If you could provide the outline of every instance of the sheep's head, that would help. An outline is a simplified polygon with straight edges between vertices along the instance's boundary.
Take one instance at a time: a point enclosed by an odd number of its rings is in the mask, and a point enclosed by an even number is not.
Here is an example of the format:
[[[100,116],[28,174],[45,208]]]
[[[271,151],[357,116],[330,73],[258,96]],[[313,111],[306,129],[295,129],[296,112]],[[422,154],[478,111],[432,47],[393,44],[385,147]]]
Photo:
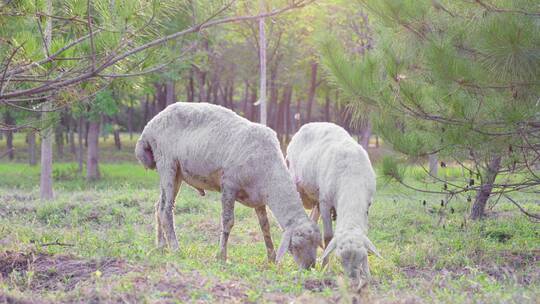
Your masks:
[[[333,250],[336,250],[336,254],[340,257],[344,271],[351,281],[351,287],[357,290],[361,289],[370,280],[370,272],[368,262],[368,252],[373,253],[379,257],[381,257],[372,243],[364,234],[358,233],[345,233],[334,237],[326,249],[323,255],[323,259],[327,257]]]
[[[289,250],[293,256],[294,259],[301,269],[308,269],[314,266],[316,261],[316,254],[317,248],[321,243],[321,237],[319,228],[314,222],[310,220],[289,228],[284,232],[282,241],[277,253],[277,260],[280,261],[283,257],[286,251]]]

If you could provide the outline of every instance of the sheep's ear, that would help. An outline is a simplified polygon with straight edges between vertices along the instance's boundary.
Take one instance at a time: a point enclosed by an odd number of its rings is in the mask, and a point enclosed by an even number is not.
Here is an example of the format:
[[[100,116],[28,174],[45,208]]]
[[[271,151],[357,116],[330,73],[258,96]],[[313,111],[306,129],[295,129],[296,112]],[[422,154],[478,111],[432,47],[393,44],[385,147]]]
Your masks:
[[[382,259],[382,257],[373,244],[367,237],[368,236],[364,236],[364,243],[369,252],[373,253],[374,254],[378,257]]]
[[[330,242],[324,252],[321,258],[324,262],[325,261],[327,257],[336,247],[336,239],[334,236]]]
[[[289,247],[292,237],[292,229],[287,229],[283,234],[282,240],[276,256],[276,261],[279,263],[281,261]]]

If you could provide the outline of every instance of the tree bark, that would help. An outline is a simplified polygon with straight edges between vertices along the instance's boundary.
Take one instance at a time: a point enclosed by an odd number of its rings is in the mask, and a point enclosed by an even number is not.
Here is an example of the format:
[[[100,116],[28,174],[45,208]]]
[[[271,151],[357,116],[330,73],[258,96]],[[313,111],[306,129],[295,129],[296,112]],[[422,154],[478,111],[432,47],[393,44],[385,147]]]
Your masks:
[[[244,82],[244,87],[243,105],[242,109],[243,115],[245,118],[249,118],[248,115],[249,97],[249,83],[246,79]]]
[[[169,81],[166,82],[165,87],[165,96],[166,106],[167,106],[175,102],[174,97],[175,86],[174,82],[169,80]]]
[[[189,74],[189,79],[187,85],[186,91],[187,97],[187,102],[194,102],[194,85],[193,72],[193,68],[191,68]]]
[[[114,124],[113,133],[115,145],[116,149],[120,151],[121,149],[120,129],[119,121],[117,116],[115,116],[114,119]]]
[[[13,160],[14,158],[13,134],[13,131],[6,131],[6,139],[7,151],[9,160]],[[14,120],[12,116],[11,115],[10,111],[6,111],[4,115],[4,118],[5,124],[10,125],[14,125]]]
[[[49,101],[45,101],[42,108],[45,112],[42,113],[42,120],[43,124],[41,144],[41,161],[40,184],[40,200],[49,200],[53,198],[52,164],[53,160],[52,136],[53,128],[52,126],[47,125],[47,119],[49,115],[46,111],[52,110],[52,106]],[[47,57],[49,48],[52,40],[52,17],[46,17],[44,33],[44,39],[43,52]],[[52,0],[46,0],[45,14],[48,16],[52,15],[53,7]]]
[[[477,191],[477,195],[473,204],[470,217],[474,220],[482,218],[485,214],[485,208],[488,200],[491,194],[495,180],[500,168],[501,156],[497,155],[493,155],[485,171],[483,178],[482,183]]]
[[[76,156],[77,148],[76,150],[75,139],[75,134],[74,136],[76,126],[76,122],[72,115],[70,115],[68,116],[69,128],[69,137],[70,149],[70,153],[75,154]]]
[[[329,122],[331,121],[330,104],[330,94],[328,91],[325,96],[325,121]]]
[[[434,154],[429,154],[428,158],[429,168],[429,174],[434,177],[437,177],[438,175],[438,157],[437,153],[432,153]]]
[[[260,95],[259,99],[260,103],[260,121],[262,125],[267,125],[267,112],[266,89],[266,52],[266,43],[265,22],[265,18],[259,18],[259,52],[260,74]],[[265,5],[264,0],[260,0],[260,14],[265,10]]]
[[[306,122],[311,122],[312,113],[312,109],[315,97],[316,90],[317,86],[317,77],[318,65],[316,62],[312,62],[311,65],[311,76],[310,87],[308,93],[307,107]]]
[[[291,85],[287,85],[285,88],[285,92],[287,92],[286,97],[284,101],[285,103],[284,108],[285,106],[284,121],[284,131],[285,135],[284,142],[285,144],[288,143],[291,129],[291,102],[293,90]]]
[[[134,114],[133,103],[131,100],[130,103],[128,107],[128,123],[127,121],[128,127],[129,137],[131,141],[133,138],[133,116]]]
[[[36,155],[36,136],[34,131],[30,131],[28,134],[28,143],[29,161],[29,165],[34,166],[37,164]]]
[[[254,86],[253,86],[251,94],[251,98],[250,107],[251,108],[250,113],[250,119],[252,122],[256,122],[258,121],[257,112],[257,107],[255,104],[255,103],[257,100],[257,88]]]
[[[143,123],[146,124],[150,119],[150,115],[151,115],[150,111],[150,107],[149,94],[146,94],[145,97],[143,113]]]
[[[77,153],[78,163],[78,172],[81,174],[83,170],[83,156],[84,152],[83,135],[83,129],[85,125],[83,119],[82,115],[78,120],[78,149]]]
[[[53,140],[53,131],[51,126],[47,125],[47,116],[51,114],[44,112],[42,114],[42,119],[44,123],[44,127],[41,132],[41,162],[40,185],[40,200],[51,200],[53,197],[53,188],[52,173],[53,151],[53,146],[52,148]],[[48,111],[52,108],[48,101],[43,106],[43,111]]]
[[[61,122],[59,122],[56,127],[55,130],[55,140],[57,151],[58,157],[59,159],[63,159],[64,155],[64,143],[63,130],[63,126]]]
[[[361,139],[360,143],[363,148],[367,151],[367,150],[369,146],[369,142],[371,135],[372,128],[370,120],[368,117],[365,117],[363,123],[362,122],[362,127],[360,131],[361,135]]]
[[[96,180],[100,178],[99,165],[99,141],[100,121],[90,121],[89,125],[88,134],[88,140],[87,163],[87,180]]]

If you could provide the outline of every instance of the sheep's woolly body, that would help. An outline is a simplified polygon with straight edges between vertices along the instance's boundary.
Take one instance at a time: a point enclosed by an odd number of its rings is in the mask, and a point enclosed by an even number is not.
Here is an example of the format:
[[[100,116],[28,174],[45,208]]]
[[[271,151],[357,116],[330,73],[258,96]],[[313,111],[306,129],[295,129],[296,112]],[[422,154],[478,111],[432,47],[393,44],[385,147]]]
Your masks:
[[[275,132],[264,126],[249,121],[237,115],[232,111],[222,107],[205,103],[176,103],[169,106],[150,121],[145,128],[137,144],[135,152],[138,159],[148,168],[156,167],[162,180],[164,175],[175,175],[177,180],[181,180],[200,190],[232,191],[235,199],[250,207],[260,208],[268,205],[280,225],[284,230],[310,221],[300,204],[300,198],[288,173]],[[163,191],[163,187],[175,187],[175,185],[161,185]]]
[[[367,234],[367,212],[375,193],[376,185],[376,179],[367,152],[342,128],[332,123],[311,123],[303,126],[293,138],[287,150],[287,159],[292,177],[303,195],[307,196],[311,202],[320,202],[320,208],[335,208],[337,214],[336,235],[346,231],[355,230],[362,234]],[[304,206],[309,209],[314,206]]]
[[[331,222],[331,209],[335,208],[337,215],[335,233],[335,241],[338,248],[346,242],[351,242],[361,244],[360,238],[367,235],[368,225],[368,210],[376,190],[376,178],[367,153],[343,128],[331,123],[310,123],[303,126],[293,137],[287,149],[287,159],[289,170],[298,189],[301,194],[304,205],[307,209],[319,208],[323,219],[326,246],[333,236]],[[356,238],[359,242],[353,242]]]

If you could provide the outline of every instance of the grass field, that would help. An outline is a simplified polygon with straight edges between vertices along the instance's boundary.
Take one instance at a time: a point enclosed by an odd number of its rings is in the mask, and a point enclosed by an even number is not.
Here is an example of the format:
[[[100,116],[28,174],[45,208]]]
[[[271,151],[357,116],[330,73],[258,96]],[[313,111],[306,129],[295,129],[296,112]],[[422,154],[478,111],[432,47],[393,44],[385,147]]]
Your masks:
[[[219,194],[213,192],[202,198],[192,189],[184,185],[177,200],[176,211],[176,226],[181,248],[177,253],[157,250],[154,245],[153,206],[158,197],[158,175],[153,171],[145,171],[131,156],[133,142],[126,141],[123,151],[115,152],[109,138],[103,149],[102,180],[89,184],[77,172],[77,166],[68,158],[54,166],[55,198],[52,202],[39,202],[39,168],[27,166],[24,162],[23,142],[18,138],[18,162],[0,162],[0,300],[10,303],[105,302],[132,303],[235,302],[320,303],[333,302],[353,303],[358,298],[364,303],[538,303],[540,299],[540,225],[533,223],[504,201],[495,204],[485,220],[474,222],[467,221],[468,205],[465,198],[459,198],[446,207],[440,207],[441,196],[427,195],[409,190],[380,178],[375,202],[370,211],[370,237],[385,259],[369,257],[374,282],[358,296],[347,292],[338,261],[334,256],[327,270],[298,271],[290,255],[279,265],[267,264],[264,244],[254,211],[237,204],[235,225],[231,234],[228,263],[224,265],[214,259],[218,249],[220,211]],[[531,211],[540,212],[540,206],[534,196],[520,195],[519,200]],[[278,243],[282,234],[272,218],[273,240]],[[411,175],[407,181],[421,187],[431,187]]]

